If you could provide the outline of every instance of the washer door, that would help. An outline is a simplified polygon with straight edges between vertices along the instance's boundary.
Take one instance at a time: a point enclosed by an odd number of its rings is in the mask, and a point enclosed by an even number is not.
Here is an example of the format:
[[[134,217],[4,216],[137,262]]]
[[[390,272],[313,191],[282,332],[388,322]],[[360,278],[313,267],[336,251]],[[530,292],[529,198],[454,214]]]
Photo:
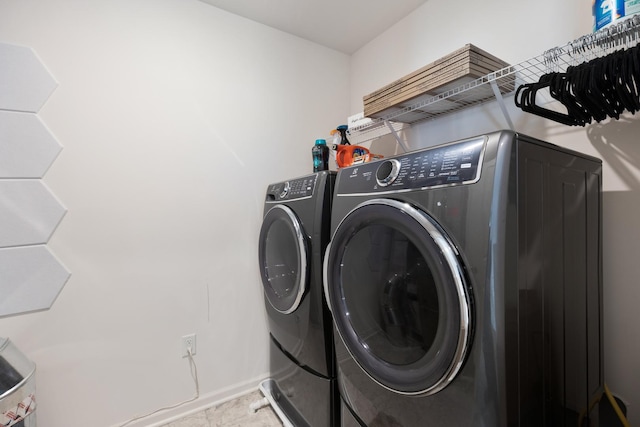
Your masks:
[[[309,255],[307,241],[304,235],[302,226],[292,209],[284,205],[276,205],[264,216],[259,239],[259,264],[262,281],[266,298],[275,309],[284,314],[289,314],[298,308],[306,289],[308,274],[308,263]]]
[[[432,217],[407,203],[386,199],[376,199],[361,204],[348,214],[336,229],[325,257],[325,291],[338,332],[353,358],[370,377],[384,387],[401,394],[426,395],[440,391],[452,381],[462,366],[468,350],[471,332],[471,297],[461,259],[453,243]]]

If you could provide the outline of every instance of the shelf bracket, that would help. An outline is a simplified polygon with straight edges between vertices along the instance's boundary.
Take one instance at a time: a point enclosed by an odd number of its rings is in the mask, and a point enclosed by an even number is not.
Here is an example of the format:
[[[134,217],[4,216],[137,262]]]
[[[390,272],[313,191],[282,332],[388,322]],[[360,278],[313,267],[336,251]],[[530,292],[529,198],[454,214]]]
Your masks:
[[[391,133],[394,137],[396,141],[404,151],[405,153],[409,151],[408,148],[404,142],[400,137],[397,132],[393,126],[388,120],[384,120],[384,122],[389,129]]]
[[[510,130],[515,130],[514,126],[507,109],[502,95],[496,82],[495,74],[491,74],[489,78],[489,82],[492,90],[500,108],[503,114],[508,125]]]

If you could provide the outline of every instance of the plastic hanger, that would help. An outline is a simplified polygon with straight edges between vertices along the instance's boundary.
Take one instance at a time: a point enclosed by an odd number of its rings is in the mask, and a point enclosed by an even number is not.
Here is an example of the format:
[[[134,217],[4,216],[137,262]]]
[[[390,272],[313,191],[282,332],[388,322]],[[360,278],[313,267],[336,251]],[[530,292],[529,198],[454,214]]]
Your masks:
[[[629,47],[629,43],[636,43],[640,37],[640,16],[633,16],[633,22],[624,24],[628,26],[620,29],[612,28],[605,32],[587,36],[576,42],[571,43],[569,52],[571,56],[585,55],[593,49],[598,48],[607,50],[619,49],[602,57],[595,58],[577,65],[569,66],[565,72],[550,71],[557,62],[558,51],[546,51],[544,61],[548,72],[541,76],[538,82],[523,84],[516,89],[515,104],[524,111],[565,124],[584,126],[594,120],[598,122],[610,118],[618,119],[625,110],[634,113],[640,110],[640,46]],[[551,96],[562,104],[567,110],[566,114],[544,108],[537,104],[538,91],[548,89]]]

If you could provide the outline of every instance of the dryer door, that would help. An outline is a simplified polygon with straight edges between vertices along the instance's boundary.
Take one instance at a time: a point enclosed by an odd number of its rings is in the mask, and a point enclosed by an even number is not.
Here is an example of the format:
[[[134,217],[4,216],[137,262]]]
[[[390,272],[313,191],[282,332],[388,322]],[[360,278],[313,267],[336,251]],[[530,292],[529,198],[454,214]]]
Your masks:
[[[426,395],[435,393],[447,386],[454,378],[462,366],[470,344],[471,326],[471,298],[468,283],[461,259],[453,243],[432,217],[407,203],[386,199],[376,199],[361,204],[348,214],[336,229],[325,258],[325,290],[338,332],[351,355],[360,366],[374,381],[395,392],[411,395]]]
[[[307,242],[302,230],[302,225],[292,209],[284,205],[276,205],[268,211],[263,220],[259,240],[259,267],[266,297],[272,306],[278,311],[284,314],[289,314],[298,308],[306,289],[306,285],[308,277],[308,264],[309,254]]]

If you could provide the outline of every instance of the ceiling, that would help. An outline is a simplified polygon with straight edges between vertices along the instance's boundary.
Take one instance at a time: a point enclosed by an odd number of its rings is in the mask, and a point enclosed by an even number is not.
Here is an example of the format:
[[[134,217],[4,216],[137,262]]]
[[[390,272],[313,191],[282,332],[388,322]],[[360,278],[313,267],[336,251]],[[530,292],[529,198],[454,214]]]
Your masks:
[[[428,0],[200,0],[203,2],[232,13],[348,54],[353,53],[396,23]]]

